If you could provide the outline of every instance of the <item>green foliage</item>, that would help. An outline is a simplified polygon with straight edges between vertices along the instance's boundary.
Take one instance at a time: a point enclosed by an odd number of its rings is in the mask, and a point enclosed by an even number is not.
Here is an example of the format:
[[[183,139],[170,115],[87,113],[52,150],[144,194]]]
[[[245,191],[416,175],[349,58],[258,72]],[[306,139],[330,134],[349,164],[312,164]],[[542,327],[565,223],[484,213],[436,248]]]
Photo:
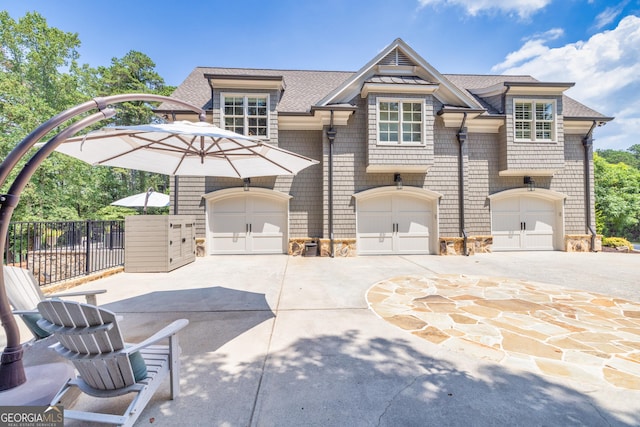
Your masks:
[[[127,216],[138,215],[139,213],[136,209],[117,206],[107,206],[97,210],[97,211],[92,219],[97,220],[123,220]]]
[[[637,230],[640,216],[640,171],[623,163],[613,164],[609,163],[596,153],[594,159],[595,180],[596,214],[597,231],[608,236],[622,236],[637,240],[638,236],[634,234],[633,230]]]
[[[624,151],[620,150],[614,150],[610,149],[602,150],[597,150],[597,154],[603,158],[608,162],[614,164],[620,163],[624,163],[629,166],[640,169],[640,144],[637,144]]]
[[[603,246],[612,247],[626,247],[632,250],[634,249],[632,243],[631,243],[627,240],[623,238],[617,237],[603,237],[602,242]]]

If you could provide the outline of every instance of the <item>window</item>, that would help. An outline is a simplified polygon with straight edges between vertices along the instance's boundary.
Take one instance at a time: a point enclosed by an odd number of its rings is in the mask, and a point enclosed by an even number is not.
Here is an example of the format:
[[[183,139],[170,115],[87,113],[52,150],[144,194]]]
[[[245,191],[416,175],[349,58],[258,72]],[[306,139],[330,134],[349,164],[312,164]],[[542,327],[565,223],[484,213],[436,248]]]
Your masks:
[[[515,101],[514,115],[515,119],[515,136],[516,140],[540,141],[552,141],[555,137],[554,133],[555,127],[555,103],[552,101]]]
[[[248,136],[268,137],[268,96],[264,95],[223,95],[223,121],[225,129]]]
[[[378,142],[382,144],[417,144],[422,143],[423,113],[422,102],[403,100],[378,100]]]

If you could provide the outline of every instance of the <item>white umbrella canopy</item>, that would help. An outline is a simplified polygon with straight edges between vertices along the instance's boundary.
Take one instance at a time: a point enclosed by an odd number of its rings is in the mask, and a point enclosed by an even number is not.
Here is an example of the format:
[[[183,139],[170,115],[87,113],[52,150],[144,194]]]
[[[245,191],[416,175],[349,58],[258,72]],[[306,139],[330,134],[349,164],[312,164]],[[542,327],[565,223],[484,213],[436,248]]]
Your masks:
[[[169,195],[153,191],[147,191],[149,192],[140,193],[117,200],[111,203],[110,205],[128,207],[165,207],[170,205],[170,197]]]
[[[70,138],[58,146],[56,150],[94,165],[102,165],[126,168],[179,176],[212,176],[246,178],[261,176],[294,175],[304,168],[319,163],[314,160],[268,144],[258,139],[222,129],[205,122],[180,121],[167,124],[154,124],[135,126],[124,126],[106,127],[83,136]]]

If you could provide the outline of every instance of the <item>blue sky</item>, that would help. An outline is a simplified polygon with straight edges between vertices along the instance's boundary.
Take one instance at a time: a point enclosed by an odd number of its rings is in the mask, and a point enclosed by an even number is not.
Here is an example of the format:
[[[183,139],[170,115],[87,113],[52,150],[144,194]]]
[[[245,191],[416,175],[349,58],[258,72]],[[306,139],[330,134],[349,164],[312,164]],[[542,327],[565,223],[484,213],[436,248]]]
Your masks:
[[[595,148],[625,149],[640,141],[640,0],[603,1],[599,0],[328,0],[315,1],[295,0],[201,0],[197,2],[112,0],[107,2],[79,0],[0,0],[0,6],[17,20],[28,11],[37,11],[46,18],[49,25],[78,34],[81,41],[80,62],[93,66],[108,65],[113,57],[123,57],[129,50],[137,50],[149,55],[168,85],[179,85],[195,66],[336,70],[356,71],[396,38],[401,37],[428,62],[442,73],[483,74],[529,74],[544,81],[577,83],[567,94],[608,116],[616,116],[615,120],[595,132]]]

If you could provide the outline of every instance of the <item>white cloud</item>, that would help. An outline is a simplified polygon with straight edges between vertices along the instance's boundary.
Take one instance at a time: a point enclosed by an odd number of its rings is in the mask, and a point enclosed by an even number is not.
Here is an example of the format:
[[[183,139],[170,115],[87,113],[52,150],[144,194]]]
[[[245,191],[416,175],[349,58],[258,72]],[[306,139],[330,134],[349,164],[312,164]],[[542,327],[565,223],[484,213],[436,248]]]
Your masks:
[[[467,13],[472,16],[475,16],[482,12],[499,11],[505,13],[515,13],[521,18],[525,18],[549,4],[553,0],[514,0],[506,1],[484,0],[418,0],[421,7],[432,5],[436,6],[440,4],[465,7]]]
[[[613,22],[622,12],[624,8],[628,2],[628,0],[626,0],[621,3],[615,6],[607,7],[604,11],[597,15],[596,20],[594,27],[599,30]]]
[[[615,29],[596,34],[586,41],[580,41],[555,48],[548,47],[549,32],[526,41],[518,51],[509,53],[503,62],[494,66],[492,71],[507,74],[529,74],[542,81],[559,82],[575,82],[576,86],[568,91],[568,95],[606,115],[618,116],[616,120],[605,127],[603,131],[605,142],[612,148],[625,148],[639,142],[636,135],[640,135],[640,102],[639,98],[640,86],[640,17],[631,15],[623,18]]]

